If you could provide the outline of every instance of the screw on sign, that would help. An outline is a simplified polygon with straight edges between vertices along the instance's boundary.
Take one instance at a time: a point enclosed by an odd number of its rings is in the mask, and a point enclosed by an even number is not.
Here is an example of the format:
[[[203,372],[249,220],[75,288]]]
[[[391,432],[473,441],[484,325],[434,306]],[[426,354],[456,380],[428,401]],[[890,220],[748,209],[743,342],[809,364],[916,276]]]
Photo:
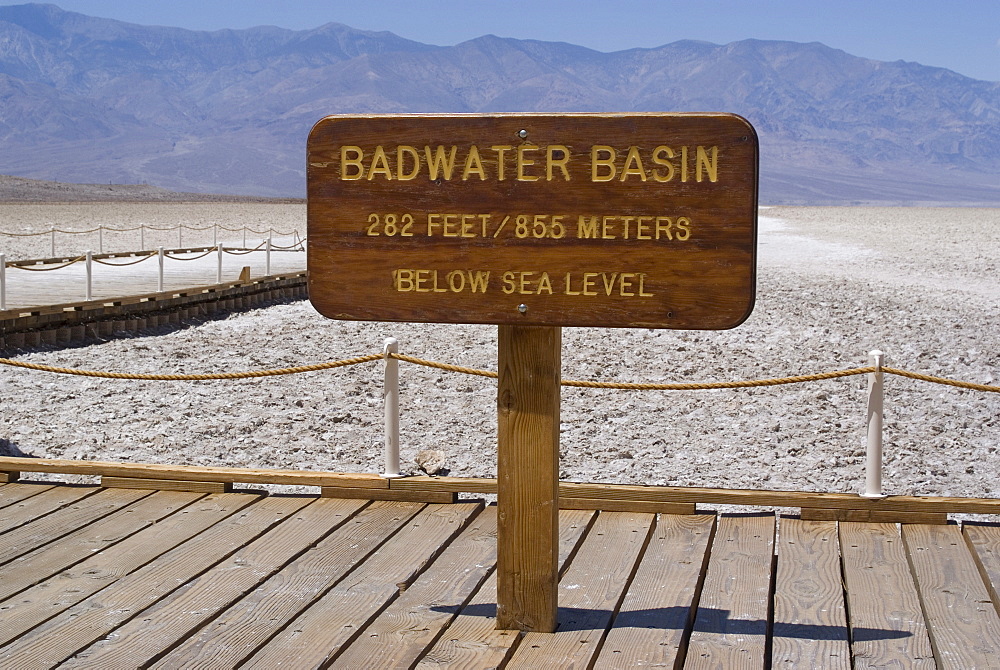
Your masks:
[[[677,114],[380,115],[326,117],[310,133],[307,150],[309,297],[318,311],[331,319],[494,324],[500,326],[498,354],[498,627],[551,632],[556,628],[560,347],[562,326],[722,329],[736,327],[750,315],[755,301],[758,162],[758,141],[753,127],[740,116],[719,113]]]

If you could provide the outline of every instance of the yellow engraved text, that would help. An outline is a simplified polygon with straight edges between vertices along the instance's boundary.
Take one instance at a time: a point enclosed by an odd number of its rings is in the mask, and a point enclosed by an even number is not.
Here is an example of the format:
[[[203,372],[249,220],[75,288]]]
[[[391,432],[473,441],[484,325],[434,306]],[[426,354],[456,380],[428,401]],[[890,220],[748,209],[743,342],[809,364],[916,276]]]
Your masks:
[[[491,271],[474,270],[406,269],[402,268],[392,271],[393,286],[396,291],[401,292],[432,293],[460,293],[464,292],[479,293],[485,293],[489,285]]]

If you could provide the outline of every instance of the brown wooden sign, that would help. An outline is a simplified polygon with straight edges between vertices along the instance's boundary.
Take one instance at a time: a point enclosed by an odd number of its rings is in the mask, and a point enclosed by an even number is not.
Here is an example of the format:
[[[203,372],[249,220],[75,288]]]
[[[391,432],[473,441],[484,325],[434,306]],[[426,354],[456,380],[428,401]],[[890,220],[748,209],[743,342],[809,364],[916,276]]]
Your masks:
[[[310,298],[318,311],[330,318],[383,321],[711,329],[734,328],[751,314],[755,297],[758,146],[755,130],[745,119],[731,114],[418,115],[330,116],[318,122],[308,141],[308,257]]]

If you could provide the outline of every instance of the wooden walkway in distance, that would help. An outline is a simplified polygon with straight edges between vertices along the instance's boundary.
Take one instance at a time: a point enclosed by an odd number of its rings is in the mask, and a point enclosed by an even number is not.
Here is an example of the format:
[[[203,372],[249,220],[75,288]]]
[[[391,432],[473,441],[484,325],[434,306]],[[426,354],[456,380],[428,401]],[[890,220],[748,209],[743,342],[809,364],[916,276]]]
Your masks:
[[[13,266],[6,268],[6,306],[11,310],[84,301],[86,297],[86,267],[82,261],[63,268],[51,270],[28,270]],[[91,285],[93,300],[103,300],[135,295],[154,293],[158,290],[158,260],[155,255],[139,262],[129,265],[140,258],[124,254],[117,257],[102,259],[120,266],[114,267],[94,262]],[[200,258],[205,252],[177,254],[177,258],[166,258],[164,265],[164,291],[174,291],[215,284],[218,273],[218,254],[213,251]],[[243,267],[250,267],[252,278],[265,276],[267,268],[266,251],[256,251],[249,253],[223,253],[223,282],[237,280]],[[270,274],[275,275],[302,272],[306,266],[306,254],[301,251],[274,250],[271,254]],[[36,267],[55,267],[60,264],[56,263],[51,266],[41,265]]]
[[[675,515],[612,511],[562,510],[560,528],[559,629],[553,634],[495,630],[496,508],[476,501],[436,504],[239,493],[211,494],[27,483],[0,484],[0,668],[248,667],[253,668],[637,668],[1000,668],[1000,620],[997,597],[1000,580],[1000,526],[983,523],[936,525],[811,521],[768,513]]]

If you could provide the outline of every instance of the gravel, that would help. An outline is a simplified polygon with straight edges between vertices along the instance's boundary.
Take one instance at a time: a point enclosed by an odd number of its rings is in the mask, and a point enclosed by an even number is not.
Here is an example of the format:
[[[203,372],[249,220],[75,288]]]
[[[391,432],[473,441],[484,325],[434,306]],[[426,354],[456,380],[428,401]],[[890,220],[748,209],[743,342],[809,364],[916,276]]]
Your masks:
[[[888,366],[985,384],[1000,385],[1000,274],[1000,209],[808,208],[774,207],[761,210],[757,306],[748,322],[731,331],[667,331],[564,328],[564,378],[639,382],[712,381],[779,377],[868,365],[868,351],[884,350]],[[0,422],[0,453],[72,459],[371,472],[381,468],[381,363],[370,363],[336,370],[257,380],[197,382],[145,382],[89,379],[0,367],[5,400]],[[575,481],[858,492],[864,481],[866,379],[859,377],[744,390],[634,392],[565,388],[562,394],[561,477]],[[378,352],[387,336],[399,338],[402,353],[465,366],[496,370],[496,327],[331,321],[319,316],[307,301],[248,312],[144,337],[113,340],[84,347],[30,352],[20,357],[35,362],[99,370],[190,373],[283,367]],[[1000,394],[968,391],[887,375],[884,486],[886,493],[1000,497]],[[496,449],[495,381],[405,364],[401,364],[401,439],[404,471],[418,472],[414,459],[420,450],[442,450],[451,476],[495,477]],[[217,219],[236,226],[276,205],[214,205]],[[156,226],[190,222],[190,205],[159,205]],[[301,205],[266,213],[303,229]],[[49,224],[22,216],[20,231]]]

